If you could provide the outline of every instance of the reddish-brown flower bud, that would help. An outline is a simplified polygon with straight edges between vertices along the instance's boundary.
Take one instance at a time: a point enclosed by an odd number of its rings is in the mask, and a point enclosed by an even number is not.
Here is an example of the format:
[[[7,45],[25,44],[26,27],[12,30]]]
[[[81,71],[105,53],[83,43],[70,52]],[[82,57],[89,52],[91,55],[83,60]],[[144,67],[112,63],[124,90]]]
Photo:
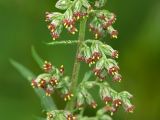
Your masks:
[[[112,106],[106,106],[105,109],[106,112],[109,112],[107,111],[111,112],[111,116],[112,115],[118,110]]]
[[[98,60],[102,57],[100,52],[94,52],[92,55],[92,57],[93,61],[97,61]]]
[[[52,69],[52,64],[50,62],[46,61],[45,60],[43,67],[44,71],[46,72],[50,72]]]
[[[38,85],[36,81],[34,80],[32,80],[31,84],[33,88],[38,87]]]
[[[118,72],[119,68],[118,66],[113,66],[108,69],[108,73],[111,75],[113,75]]]
[[[97,107],[97,103],[94,101],[90,104],[91,106],[91,107],[95,109]]]
[[[118,99],[114,99],[113,101],[113,105],[116,107],[120,107],[118,106],[122,105],[122,100]]]
[[[55,31],[56,27],[54,24],[50,24],[49,23],[48,28],[51,32],[52,33]]]
[[[79,11],[77,12],[76,12],[72,15],[74,15],[74,18],[75,16],[77,20],[81,18],[81,12]]]
[[[131,105],[126,107],[126,112],[128,112],[132,113],[134,111],[135,107],[134,105]]]
[[[96,76],[99,76],[101,73],[101,69],[94,68],[93,71]]]
[[[109,103],[107,102],[112,102],[112,98],[108,96],[105,96],[103,99],[103,101],[107,104]]]
[[[118,34],[118,31],[116,30],[114,30],[110,33],[112,39],[113,38],[117,38]]]
[[[92,58],[91,57],[86,59],[85,58],[85,62],[88,64],[93,64],[93,62],[94,62]]]
[[[79,54],[78,53],[77,60],[80,62],[85,62],[85,57]]]
[[[75,28],[77,27],[72,26],[71,28],[68,28],[68,31],[73,34],[75,34],[75,32],[79,31]]]
[[[114,50],[113,52],[112,50],[111,57],[114,58],[118,58],[118,51]]]
[[[75,24],[75,19],[73,18],[71,19],[65,19],[64,18],[63,23],[66,28],[71,27]]]
[[[49,82],[52,86],[55,86],[59,83],[58,82],[57,78],[54,77],[53,76]]]
[[[113,81],[117,82],[121,82],[122,78],[123,77],[119,74],[115,74],[113,77]]]
[[[46,96],[51,96],[52,92],[53,94],[53,89],[46,88],[45,91],[46,92]]]
[[[102,14],[98,16],[101,20],[105,20],[106,18],[107,17],[103,14]]]
[[[68,114],[66,118],[68,119],[66,120],[76,120],[76,117],[71,114]]]
[[[59,39],[59,34],[55,32],[53,33],[51,33],[53,40],[57,39],[58,37]]]
[[[46,81],[43,79],[42,78],[38,84],[38,87],[40,87],[44,89],[46,88]]]

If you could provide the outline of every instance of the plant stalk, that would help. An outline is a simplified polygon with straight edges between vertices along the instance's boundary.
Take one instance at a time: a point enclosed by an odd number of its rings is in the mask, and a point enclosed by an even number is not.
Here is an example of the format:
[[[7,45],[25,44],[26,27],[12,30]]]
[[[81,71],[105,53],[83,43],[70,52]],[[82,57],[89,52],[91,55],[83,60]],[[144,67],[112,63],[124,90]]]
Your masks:
[[[76,93],[76,86],[77,88],[78,79],[80,68],[80,63],[77,59],[77,56],[81,48],[82,44],[85,39],[85,33],[87,18],[84,18],[80,23],[79,36],[78,40],[79,42],[77,46],[77,50],[74,64],[73,69],[71,80],[72,84],[71,85],[71,92],[75,95]],[[72,100],[68,102],[68,103],[66,107],[67,110],[72,110],[74,109],[75,101],[75,96],[74,96]]]

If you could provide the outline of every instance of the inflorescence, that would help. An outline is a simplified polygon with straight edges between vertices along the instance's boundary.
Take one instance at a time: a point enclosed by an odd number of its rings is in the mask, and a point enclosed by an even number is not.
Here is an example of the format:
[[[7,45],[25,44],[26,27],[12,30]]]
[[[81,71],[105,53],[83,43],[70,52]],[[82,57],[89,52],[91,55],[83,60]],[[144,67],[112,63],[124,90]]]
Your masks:
[[[95,39],[86,40],[82,42],[80,48],[76,57],[78,62],[84,62],[90,66],[92,73],[86,73],[83,80],[79,84],[73,95],[71,88],[72,82],[68,76],[64,76],[64,66],[62,65],[57,69],[51,62],[45,61],[42,67],[44,72],[35,78],[31,83],[34,88],[45,90],[46,96],[50,96],[55,90],[59,90],[62,94],[64,101],[71,100],[74,95],[76,102],[74,108],[82,111],[87,103],[92,108],[96,109],[98,105],[92,94],[88,91],[96,86],[100,87],[98,88],[99,94],[100,99],[104,102],[105,106],[97,111],[97,115],[95,120],[110,120],[109,117],[104,113],[109,112],[113,115],[118,109],[121,105],[127,112],[133,112],[134,108],[130,101],[133,96],[129,93],[125,91],[118,92],[111,88],[106,79],[111,77],[114,82],[119,82],[123,79],[119,72],[120,68],[116,60],[118,57],[118,51],[113,49],[112,47],[96,39],[104,38],[109,34],[111,38],[117,38],[119,32],[112,27],[115,22],[116,18],[115,14],[110,12],[106,10],[100,10],[105,4],[107,0],[96,0],[93,2],[86,0],[58,0],[55,7],[61,10],[65,10],[65,13],[55,12],[46,12],[46,21],[49,23],[48,28],[54,41],[59,38],[61,33],[64,28],[72,34],[78,33],[77,24],[78,22],[85,19],[90,18],[88,24],[89,30],[93,32]],[[73,116],[74,112],[70,112],[66,110],[55,110],[47,112],[47,120],[82,120],[86,118],[81,115],[74,115]],[[89,80],[93,72],[97,79],[94,81]]]
[[[35,88],[39,88],[43,89],[46,93],[47,96],[49,96],[57,89],[59,89],[61,92],[65,101],[70,100],[73,95],[69,90],[70,85],[70,81],[68,77],[63,77],[64,71],[64,67],[62,64],[59,69],[54,66],[49,62],[45,61],[43,67],[43,69],[45,73],[41,74],[36,78],[33,80],[32,81],[32,86]]]

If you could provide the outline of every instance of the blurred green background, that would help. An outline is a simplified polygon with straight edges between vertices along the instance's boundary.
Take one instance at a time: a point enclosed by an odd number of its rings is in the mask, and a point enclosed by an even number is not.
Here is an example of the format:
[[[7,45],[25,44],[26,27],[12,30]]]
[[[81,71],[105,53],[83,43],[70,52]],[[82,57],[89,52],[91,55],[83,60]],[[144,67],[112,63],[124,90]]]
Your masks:
[[[48,60],[50,60],[57,66],[64,64],[66,70],[66,74],[71,74],[73,61],[74,61],[75,50],[75,46],[47,46],[42,43],[52,41],[44,19],[44,13],[47,11],[53,11],[54,9],[55,0],[0,0],[0,120],[32,120],[36,116],[44,114],[40,105],[40,101],[34,93],[29,83],[10,65],[9,61],[10,57],[27,66],[37,74],[41,72],[31,56],[30,49],[33,44],[40,55]],[[118,91],[127,90],[131,92],[134,96],[133,102],[137,108],[133,114],[121,112],[115,114],[114,119],[117,120],[160,120],[160,70],[159,71],[160,63],[160,0],[109,0],[106,8],[116,13],[118,19],[114,26],[118,29],[120,34],[118,40],[107,40],[107,42],[120,52],[120,56],[118,60],[121,68],[121,72],[123,76],[123,82],[120,84],[114,84],[114,86]],[[71,39],[71,36],[66,34],[63,38]],[[83,69],[87,69],[86,65],[83,65]]]

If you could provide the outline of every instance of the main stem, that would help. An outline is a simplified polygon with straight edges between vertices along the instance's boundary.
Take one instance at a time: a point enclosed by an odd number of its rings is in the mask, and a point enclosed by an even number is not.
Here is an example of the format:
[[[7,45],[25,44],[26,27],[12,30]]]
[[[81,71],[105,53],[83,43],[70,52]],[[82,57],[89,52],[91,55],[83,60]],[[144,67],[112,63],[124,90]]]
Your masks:
[[[79,42],[77,46],[77,50],[74,64],[73,69],[71,80],[72,84],[71,85],[71,92],[75,95],[76,91],[77,83],[78,83],[78,79],[80,68],[80,63],[77,59],[77,56],[81,48],[83,42],[85,38],[85,33],[87,18],[84,18],[80,23],[79,36],[78,41],[79,39]],[[72,110],[74,109],[75,101],[75,96],[74,96],[72,100],[68,102],[68,103],[66,107],[67,110]]]

